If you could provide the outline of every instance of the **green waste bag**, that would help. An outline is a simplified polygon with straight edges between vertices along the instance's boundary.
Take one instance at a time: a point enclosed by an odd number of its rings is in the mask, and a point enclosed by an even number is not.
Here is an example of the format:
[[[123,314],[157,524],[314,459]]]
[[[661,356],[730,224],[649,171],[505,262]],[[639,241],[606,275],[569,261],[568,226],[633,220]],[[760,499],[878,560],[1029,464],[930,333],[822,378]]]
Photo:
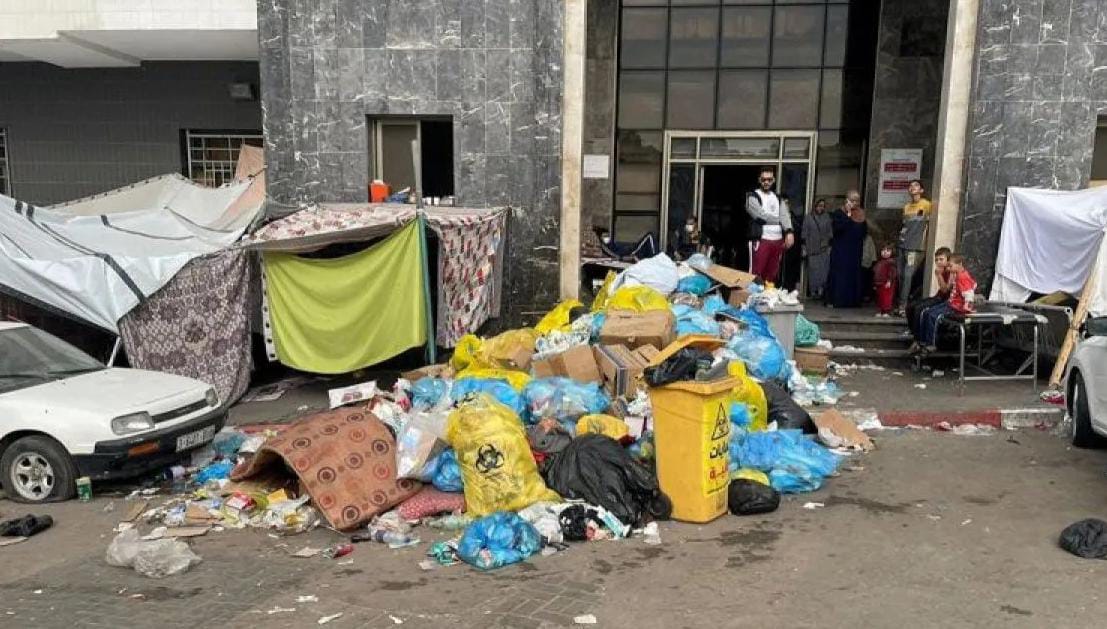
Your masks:
[[[794,344],[798,347],[806,347],[815,346],[820,339],[820,334],[818,325],[810,321],[801,314],[797,316],[795,324],[795,333]]]

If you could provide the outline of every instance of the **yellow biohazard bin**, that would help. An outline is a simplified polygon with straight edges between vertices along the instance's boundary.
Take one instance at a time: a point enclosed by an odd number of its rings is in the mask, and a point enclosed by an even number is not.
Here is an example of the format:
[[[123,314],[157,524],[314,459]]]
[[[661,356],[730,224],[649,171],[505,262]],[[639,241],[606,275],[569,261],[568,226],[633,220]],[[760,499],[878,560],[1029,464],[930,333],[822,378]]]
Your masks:
[[[682,521],[700,523],[708,522],[727,512],[729,476],[728,472],[730,427],[729,406],[733,390],[739,385],[738,379],[729,377],[709,382],[683,381],[649,389],[653,412],[656,466],[660,488],[671,499],[673,506],[672,518]],[[712,350],[722,345],[722,341],[710,336],[688,335],[676,341],[655,357],[650,365],[657,365],[683,347],[696,347]]]

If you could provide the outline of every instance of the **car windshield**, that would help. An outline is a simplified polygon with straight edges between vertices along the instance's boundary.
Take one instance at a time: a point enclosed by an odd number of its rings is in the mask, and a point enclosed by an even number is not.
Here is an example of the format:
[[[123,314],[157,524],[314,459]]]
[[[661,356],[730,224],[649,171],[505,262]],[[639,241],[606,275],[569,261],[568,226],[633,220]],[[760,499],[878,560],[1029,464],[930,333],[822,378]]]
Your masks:
[[[26,387],[69,376],[104,369],[104,365],[75,347],[56,337],[33,327],[22,326],[0,330],[0,393]]]

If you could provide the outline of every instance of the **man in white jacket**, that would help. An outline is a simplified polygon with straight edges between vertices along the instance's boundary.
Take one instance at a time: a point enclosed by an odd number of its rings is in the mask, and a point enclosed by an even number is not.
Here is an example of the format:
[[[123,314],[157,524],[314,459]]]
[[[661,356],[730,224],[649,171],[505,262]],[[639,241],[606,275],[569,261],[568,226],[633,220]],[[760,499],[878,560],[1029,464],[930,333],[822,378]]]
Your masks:
[[[750,245],[750,272],[769,282],[777,282],[781,260],[785,250],[793,246],[794,238],[791,216],[787,204],[773,190],[775,175],[773,168],[763,167],[759,175],[759,188],[747,195],[746,210],[750,217],[749,241]]]

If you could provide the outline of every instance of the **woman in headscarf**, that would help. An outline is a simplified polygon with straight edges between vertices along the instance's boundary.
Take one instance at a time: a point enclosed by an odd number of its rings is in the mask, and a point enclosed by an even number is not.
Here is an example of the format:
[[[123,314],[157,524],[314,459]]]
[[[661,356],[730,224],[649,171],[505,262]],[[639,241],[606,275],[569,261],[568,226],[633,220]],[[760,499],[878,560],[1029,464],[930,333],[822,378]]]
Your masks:
[[[818,198],[811,212],[805,217],[802,228],[803,252],[807,260],[808,296],[817,300],[823,299],[829,269],[832,237],[832,218],[826,211],[826,201]]]
[[[833,238],[830,256],[830,269],[825,296],[827,304],[836,308],[852,308],[861,306],[865,286],[863,281],[862,262],[864,244],[868,234],[865,211],[860,204],[860,194],[855,190],[851,190],[847,195],[844,207],[832,213],[832,228]]]

